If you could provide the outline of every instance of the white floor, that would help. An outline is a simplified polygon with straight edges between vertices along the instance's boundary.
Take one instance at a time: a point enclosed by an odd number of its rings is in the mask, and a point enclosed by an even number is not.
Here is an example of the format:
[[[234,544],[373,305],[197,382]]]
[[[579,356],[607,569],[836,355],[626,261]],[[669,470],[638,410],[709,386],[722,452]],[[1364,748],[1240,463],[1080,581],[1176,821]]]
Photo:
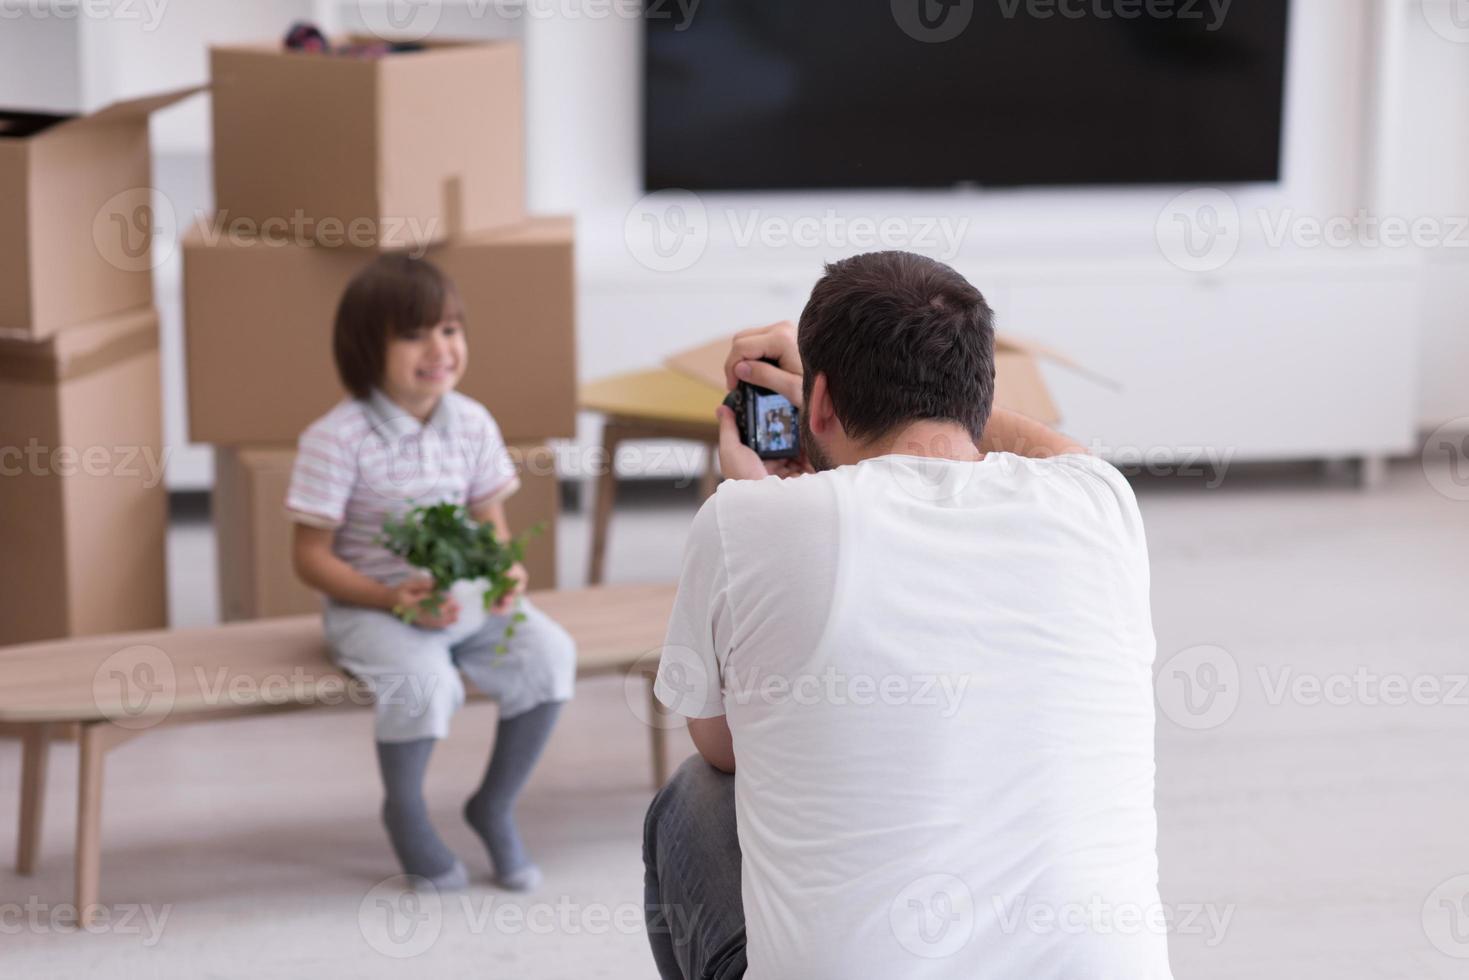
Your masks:
[[[1464,611],[1469,575],[1469,503],[1436,493],[1417,461],[1393,466],[1383,489],[1368,494],[1310,471],[1232,472],[1221,489],[1153,480],[1139,488],[1153,555],[1156,633],[1162,671],[1158,733],[1160,849],[1164,903],[1180,912],[1171,947],[1175,973],[1182,978],[1444,978],[1469,976],[1469,877],[1469,856],[1469,691],[1454,689],[1469,667]],[[102,897],[117,919],[104,934],[75,936],[50,919],[70,897],[75,750],[63,744],[54,751],[42,867],[31,879],[0,869],[0,977],[395,977],[429,975],[535,978],[652,976],[640,923],[640,820],[649,795],[646,737],[616,680],[583,683],[521,807],[526,834],[548,875],[540,895],[510,899],[489,888],[386,915],[396,891],[373,888],[394,871],[379,825],[368,712],[339,711],[161,730],[118,750],[108,763]],[[668,497],[619,510],[608,573],[615,582],[674,578],[692,499]],[[483,869],[482,856],[455,813],[483,764],[494,723],[493,707],[467,708],[434,764],[429,791],[449,842]],[[172,539],[176,617],[205,623],[214,617],[212,543],[205,524],[179,522]],[[19,753],[0,741],[0,842],[13,840]],[[570,514],[562,527],[563,585],[576,582],[584,565],[586,522]],[[1213,701],[1184,702],[1183,675],[1205,682],[1216,667],[1226,687]],[[1389,676],[1421,685],[1417,704],[1383,704],[1397,693]],[[1317,680],[1342,704],[1312,703]],[[386,933],[387,922],[418,924],[412,933]]]

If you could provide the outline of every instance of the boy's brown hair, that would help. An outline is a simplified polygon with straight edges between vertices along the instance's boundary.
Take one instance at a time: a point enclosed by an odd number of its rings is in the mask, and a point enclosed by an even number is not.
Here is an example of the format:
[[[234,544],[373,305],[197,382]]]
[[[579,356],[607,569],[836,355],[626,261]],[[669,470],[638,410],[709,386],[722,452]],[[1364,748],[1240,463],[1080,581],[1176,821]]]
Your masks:
[[[426,260],[399,254],[383,255],[355,275],[346,288],[337,308],[333,333],[333,353],[341,383],[354,398],[365,399],[383,380],[387,345],[392,338],[410,336],[417,330],[449,318],[464,319],[455,285],[434,264]]]

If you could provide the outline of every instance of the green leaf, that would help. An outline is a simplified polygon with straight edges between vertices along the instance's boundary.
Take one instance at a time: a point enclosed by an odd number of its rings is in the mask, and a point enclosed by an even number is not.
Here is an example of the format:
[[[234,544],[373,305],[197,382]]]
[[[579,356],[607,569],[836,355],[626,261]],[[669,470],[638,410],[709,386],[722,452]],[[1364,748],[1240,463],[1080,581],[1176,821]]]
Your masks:
[[[517,583],[508,573],[513,566],[523,560],[527,541],[546,530],[542,522],[507,542],[499,542],[492,522],[475,523],[464,507],[446,501],[437,504],[411,507],[399,516],[385,519],[378,542],[412,566],[424,570],[434,579],[435,592],[422,605],[425,611],[435,615],[441,611],[447,590],[457,581],[483,579],[488,583],[484,596],[484,607],[489,609],[512,592]],[[526,615],[517,608],[510,618],[504,638],[513,637],[515,624],[525,621]],[[417,610],[406,609],[398,612],[405,623],[416,620]],[[498,654],[508,649],[503,642],[495,649]]]

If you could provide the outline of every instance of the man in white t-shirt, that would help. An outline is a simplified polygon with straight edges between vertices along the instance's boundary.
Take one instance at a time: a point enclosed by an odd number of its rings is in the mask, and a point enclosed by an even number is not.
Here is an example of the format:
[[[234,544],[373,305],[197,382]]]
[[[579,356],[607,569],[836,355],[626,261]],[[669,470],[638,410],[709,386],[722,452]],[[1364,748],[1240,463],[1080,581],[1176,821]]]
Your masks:
[[[828,265],[799,320],[739,334],[726,365],[730,387],[742,379],[780,392],[800,406],[801,459],[766,463],[740,443],[730,410],[720,408],[722,485],[695,517],[655,690],[668,709],[684,716],[700,754],[686,762],[649,808],[644,840],[649,937],[663,978],[851,980],[1102,978],[1168,980],[1166,929],[1157,889],[1149,573],[1142,523],[1130,488],[1118,472],[1061,435],[1013,413],[991,410],[994,382],[992,313],[979,292],[951,268],[917,255],[886,251]]]

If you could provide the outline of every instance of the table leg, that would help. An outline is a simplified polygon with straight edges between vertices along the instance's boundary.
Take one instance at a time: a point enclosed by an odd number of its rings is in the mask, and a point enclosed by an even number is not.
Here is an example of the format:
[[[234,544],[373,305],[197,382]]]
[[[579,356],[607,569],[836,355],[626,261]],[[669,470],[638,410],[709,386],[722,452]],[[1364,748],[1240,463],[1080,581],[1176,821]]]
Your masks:
[[[16,869],[18,874],[29,875],[34,871],[41,833],[49,750],[52,733],[50,724],[43,722],[25,725],[22,731],[22,767]]]
[[[615,462],[618,445],[624,436],[623,425],[610,419],[605,422],[603,432],[603,447],[606,469],[599,475],[592,526],[592,536],[588,577],[588,585],[601,585],[604,579],[606,550],[611,518],[616,494],[616,473]]]
[[[650,743],[652,762],[653,787],[655,791],[662,788],[668,778],[666,730],[663,726],[669,712],[658,699],[654,691],[655,675],[649,675],[647,679],[647,691],[649,711]]]

